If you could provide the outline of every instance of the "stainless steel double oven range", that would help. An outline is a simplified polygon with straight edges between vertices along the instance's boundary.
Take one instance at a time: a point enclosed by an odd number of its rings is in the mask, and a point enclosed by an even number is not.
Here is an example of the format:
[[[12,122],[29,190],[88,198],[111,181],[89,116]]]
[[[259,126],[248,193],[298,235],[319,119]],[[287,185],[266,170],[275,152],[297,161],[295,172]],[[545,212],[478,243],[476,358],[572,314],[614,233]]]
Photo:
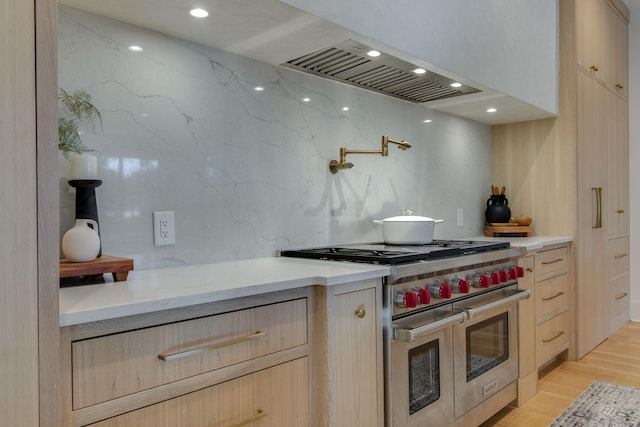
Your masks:
[[[478,425],[517,397],[518,352],[517,301],[530,297],[528,291],[518,289],[518,280],[526,272],[516,264],[523,251],[519,248],[511,248],[508,242],[496,242],[449,240],[435,240],[431,245],[401,246],[378,244],[363,244],[285,251],[280,255],[321,259],[376,263],[390,265],[392,274],[385,278],[383,289],[383,311],[385,366],[385,423],[386,427],[465,426]]]

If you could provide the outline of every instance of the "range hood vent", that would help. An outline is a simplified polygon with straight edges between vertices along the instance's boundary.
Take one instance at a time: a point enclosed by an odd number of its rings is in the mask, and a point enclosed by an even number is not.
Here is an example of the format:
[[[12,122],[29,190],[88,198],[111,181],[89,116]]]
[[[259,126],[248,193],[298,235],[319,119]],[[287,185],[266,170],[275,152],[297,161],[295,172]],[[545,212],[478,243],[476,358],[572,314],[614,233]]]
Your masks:
[[[328,78],[365,89],[374,91],[416,103],[420,103],[479,92],[481,90],[465,85],[455,88],[450,85],[456,81],[427,70],[424,74],[417,74],[412,71],[419,67],[384,53],[374,59],[366,54],[372,49],[352,40],[347,40],[336,45],[328,47],[289,61],[280,65],[297,70]]]

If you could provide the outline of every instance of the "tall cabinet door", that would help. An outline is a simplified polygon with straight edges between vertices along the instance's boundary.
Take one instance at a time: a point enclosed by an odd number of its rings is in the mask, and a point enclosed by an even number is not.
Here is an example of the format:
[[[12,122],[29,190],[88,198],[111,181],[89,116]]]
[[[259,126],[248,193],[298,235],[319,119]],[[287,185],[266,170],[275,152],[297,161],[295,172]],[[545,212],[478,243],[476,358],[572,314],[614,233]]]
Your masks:
[[[608,128],[608,175],[609,189],[607,215],[609,219],[607,226],[608,235],[615,238],[628,235],[629,231],[629,166],[628,121],[628,102],[616,94],[608,93],[608,110],[610,114]]]
[[[607,131],[606,112],[607,89],[583,72],[578,72],[577,82],[578,112],[577,128],[578,176],[577,284],[577,303],[576,312],[578,325],[577,348],[579,358],[584,355],[607,337],[606,307],[603,303],[607,287],[606,260],[606,230],[605,225],[608,220],[606,213],[607,181],[607,152],[606,135]]]

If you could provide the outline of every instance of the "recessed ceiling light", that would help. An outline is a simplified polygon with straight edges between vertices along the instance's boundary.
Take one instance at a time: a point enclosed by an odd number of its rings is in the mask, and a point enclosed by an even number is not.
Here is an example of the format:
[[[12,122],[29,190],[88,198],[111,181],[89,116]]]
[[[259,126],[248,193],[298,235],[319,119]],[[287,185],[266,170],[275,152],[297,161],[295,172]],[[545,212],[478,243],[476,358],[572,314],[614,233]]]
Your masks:
[[[346,106],[342,108],[342,111],[349,111],[349,107]]]
[[[128,47],[128,51],[129,50],[133,52],[142,52],[144,49],[141,47],[137,45],[132,45]]]
[[[310,102],[311,99],[307,97],[306,97],[301,100],[304,102]]]
[[[257,86],[253,88],[255,89],[253,90],[258,91],[264,91],[264,88],[260,86]]]
[[[195,8],[190,11],[190,14],[194,17],[199,18],[203,18],[207,17],[209,13],[205,10],[200,8]]]
[[[375,50],[371,50],[367,52],[367,55],[371,57],[377,57],[381,55],[381,53],[379,51]]]
[[[462,84],[458,82],[455,82],[450,84],[451,87],[458,88],[462,86]]]
[[[426,123],[430,123],[433,121],[430,119],[426,119],[422,122]]]
[[[412,71],[416,74],[425,74],[426,72],[426,70],[422,68],[417,68]]]
[[[489,113],[493,113],[497,111],[497,109],[495,108],[488,108],[486,111]]]

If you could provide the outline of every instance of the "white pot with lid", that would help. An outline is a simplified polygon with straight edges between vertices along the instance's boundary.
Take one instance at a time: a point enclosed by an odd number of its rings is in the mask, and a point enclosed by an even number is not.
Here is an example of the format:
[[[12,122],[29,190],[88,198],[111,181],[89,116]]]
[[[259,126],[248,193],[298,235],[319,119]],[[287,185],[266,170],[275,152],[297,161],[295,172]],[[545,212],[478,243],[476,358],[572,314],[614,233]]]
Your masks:
[[[391,217],[381,220],[374,220],[374,222],[382,225],[384,243],[398,245],[420,245],[432,243],[433,239],[435,224],[443,222],[443,219],[433,219],[428,217],[418,216],[413,216],[410,210],[403,211],[404,215]]]

